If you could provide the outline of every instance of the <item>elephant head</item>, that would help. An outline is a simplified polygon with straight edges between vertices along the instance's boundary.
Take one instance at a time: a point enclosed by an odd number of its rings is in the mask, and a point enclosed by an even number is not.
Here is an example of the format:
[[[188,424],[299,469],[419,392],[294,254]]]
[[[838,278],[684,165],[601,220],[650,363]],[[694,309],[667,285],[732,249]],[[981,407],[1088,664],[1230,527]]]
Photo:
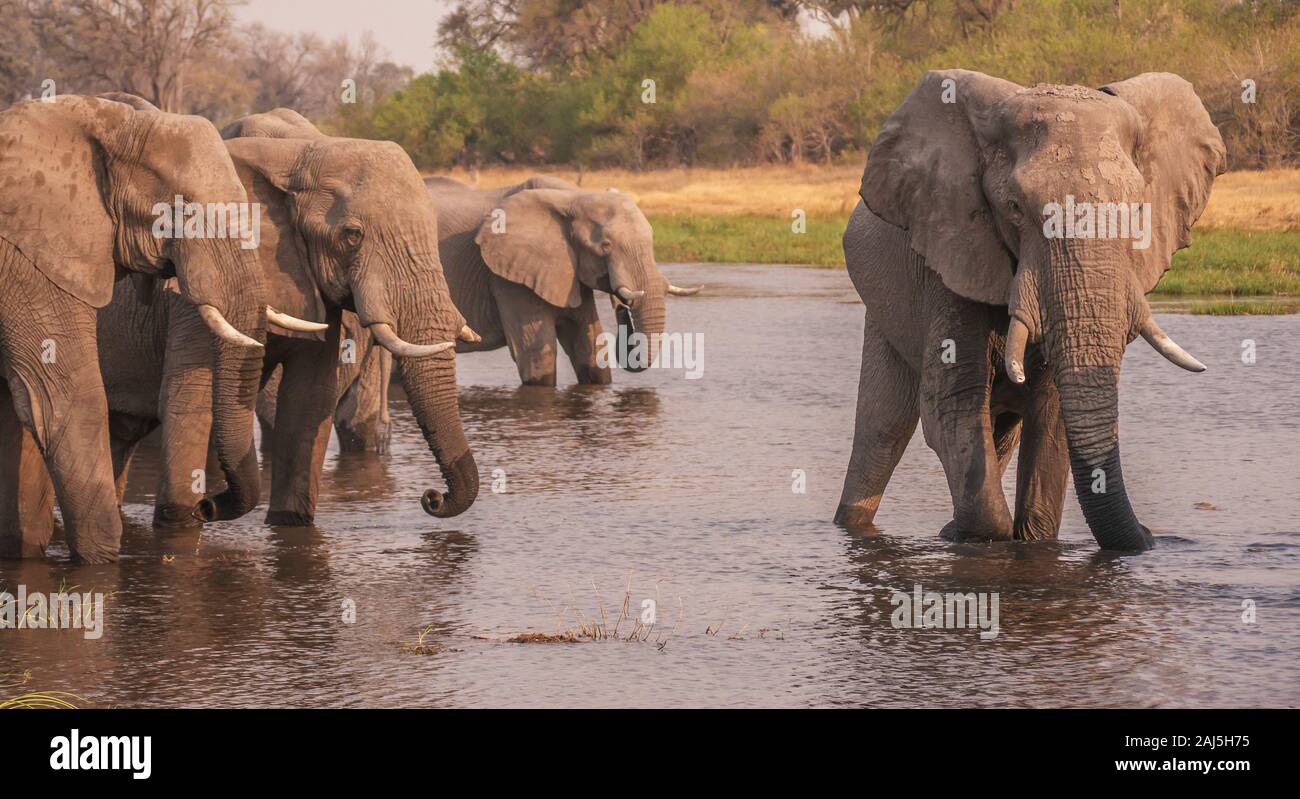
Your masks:
[[[1196,372],[1205,368],[1171,341],[1154,322],[1145,296],[1157,283],[1175,251],[1190,244],[1189,230],[1206,204],[1213,180],[1225,167],[1225,146],[1190,83],[1174,75],[1150,73],[1096,89],[1045,84],[1028,88],[970,71],[929,72],[885,124],[872,148],[859,194],[874,214],[909,231],[911,247],[953,292],[972,300],[1007,307],[1010,321],[1004,354],[1005,371],[1013,383],[1025,382],[1025,346],[1037,345],[1058,388],[1076,491],[1089,527],[1103,549],[1142,550],[1152,545],[1149,530],[1138,523],[1127,497],[1120,468],[1118,421],[1118,378],[1125,346],[1139,334],[1174,363]],[[1063,214],[1091,214],[1093,223],[1060,227]]]
[[[475,500],[478,489],[477,468],[460,423],[454,357],[455,340],[469,329],[452,302],[439,258],[436,209],[408,155],[395,143],[319,136],[312,138],[234,138],[226,142],[237,169],[264,208],[261,254],[272,306],[297,318],[324,323],[326,302],[352,310],[377,343],[401,360],[401,376],[415,417],[441,469],[448,491],[425,490],[421,505],[433,516],[450,517],[465,511]],[[271,330],[285,336],[314,336],[319,334],[273,323]]]
[[[554,178],[534,178],[506,196],[500,206],[487,212],[475,238],[485,264],[495,275],[533,290],[545,302],[561,308],[576,308],[582,301],[583,287],[609,293],[621,326],[646,335],[645,359],[628,359],[628,336],[620,336],[619,364],[630,371],[640,371],[654,362],[665,325],[665,298],[670,294],[694,294],[698,289],[681,289],[670,285],[659,270],[654,257],[652,228],[632,198],[617,192],[587,192],[572,188],[552,188],[572,185]]]
[[[264,113],[254,114],[241,118],[221,129],[222,139],[231,139],[245,137],[283,138],[321,138],[325,136],[310,121],[294,110],[281,107]]]
[[[214,442],[229,488],[207,502],[208,512],[228,519],[249,511],[259,499],[260,481],[251,432],[264,335],[264,291],[254,252],[235,231],[205,229],[193,236],[190,226],[162,227],[156,223],[182,199],[186,208],[226,209],[249,200],[215,127],[204,118],[163,113],[144,101],[127,103],[105,98],[64,95],[53,100],[21,103],[4,112],[0,127],[0,174],[6,175],[0,202],[0,235],[63,291],[98,309],[109,303],[119,270],[150,277],[176,277],[181,296],[194,305],[216,336],[213,405]]]

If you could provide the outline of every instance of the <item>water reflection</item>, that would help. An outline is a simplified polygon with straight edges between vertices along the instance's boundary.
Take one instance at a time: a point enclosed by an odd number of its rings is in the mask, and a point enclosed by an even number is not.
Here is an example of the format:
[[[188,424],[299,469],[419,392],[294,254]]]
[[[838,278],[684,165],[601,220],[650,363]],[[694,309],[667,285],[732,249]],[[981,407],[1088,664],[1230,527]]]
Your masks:
[[[856,536],[831,523],[851,440],[863,312],[844,273],[831,270],[678,266],[668,270],[673,283],[711,287],[668,308],[670,329],[706,333],[707,369],[699,381],[668,370],[616,374],[614,386],[578,387],[562,365],[560,389],[523,388],[505,351],[458,356],[462,414],[483,482],[476,506],[455,519],[433,519],[419,508],[419,493],[441,478],[400,391],[394,391],[392,448],[384,455],[328,452],[314,527],[292,528],[263,525],[264,507],[238,521],[161,534],[150,528],[158,450],[142,446],[129,479],[122,561],[104,566],[70,566],[61,540],[46,561],[0,561],[0,587],[106,592],[104,636],[93,641],[72,630],[0,630],[0,673],[32,670],[28,690],[70,690],[95,705],[450,706],[1061,706],[1300,705],[1300,550],[1295,381],[1281,345],[1300,336],[1300,317],[1161,317],[1161,326],[1208,362],[1211,371],[1189,378],[1143,346],[1129,349],[1120,390],[1126,480],[1139,517],[1157,532],[1157,548],[1147,556],[1123,558],[1099,554],[1071,496],[1059,542],[950,545],[937,537],[952,512],[941,467],[917,436],[898,467],[872,531]],[[999,594],[999,636],[983,641],[975,629],[893,629],[891,594],[918,584],[926,591]],[[652,599],[667,645],[607,642],[555,646],[500,643],[507,637],[616,614],[626,597],[633,618]],[[1256,339],[1262,357],[1253,367],[1239,366],[1240,340]],[[772,357],[772,330],[789,331],[781,357]],[[1259,610],[1256,623],[1241,620],[1247,599]],[[805,492],[792,491],[794,471],[804,474]]]

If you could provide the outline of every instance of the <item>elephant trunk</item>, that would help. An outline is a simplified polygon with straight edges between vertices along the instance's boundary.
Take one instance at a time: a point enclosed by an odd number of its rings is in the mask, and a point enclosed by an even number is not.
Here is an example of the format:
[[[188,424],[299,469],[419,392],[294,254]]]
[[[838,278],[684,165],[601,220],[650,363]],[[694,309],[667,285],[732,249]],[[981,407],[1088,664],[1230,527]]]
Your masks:
[[[1118,428],[1118,385],[1123,352],[1134,331],[1142,301],[1130,285],[1123,252],[1115,242],[1048,240],[1047,268],[1034,276],[1041,313],[1041,337],[1058,389],[1076,492],[1084,517],[1102,549],[1143,551],[1154,544],[1149,530],[1138,522],[1126,492],[1121,469]]]
[[[476,501],[479,485],[477,467],[460,421],[454,347],[440,346],[455,341],[466,321],[452,304],[438,259],[435,228],[426,237],[412,236],[384,241],[388,263],[399,262],[410,277],[405,289],[388,292],[388,286],[401,284],[366,276],[365,267],[351,285],[360,324],[368,328],[378,341],[397,356],[402,381],[412,412],[441,471],[446,487],[445,493],[431,488],[422,493],[421,504],[426,512],[437,517],[453,517],[467,510]]]
[[[422,493],[421,504],[426,512],[437,517],[453,517],[467,510],[475,501],[479,487],[477,467],[460,422],[454,353],[445,352],[431,357],[402,360],[400,368],[402,380],[413,414],[440,469],[446,485],[445,493],[431,488]]]
[[[665,330],[665,303],[668,285],[660,273],[654,259],[652,246],[647,243],[640,243],[615,251],[610,258],[610,283],[617,294],[621,290],[634,293],[635,297],[626,310],[621,309],[617,315],[619,326],[630,330],[620,330],[619,342],[622,349],[619,362],[627,371],[638,372],[653,365],[658,357],[662,336]],[[627,333],[641,333],[645,337],[639,341],[632,339]],[[640,348],[639,357],[634,354],[639,344]]]
[[[253,433],[254,415],[261,375],[264,350],[260,347],[247,346],[213,336],[212,408],[212,442],[227,484],[223,492],[204,499],[197,513],[206,521],[235,519],[252,510],[260,499],[260,474]],[[253,251],[242,249],[234,241],[213,242],[213,260],[219,265],[208,273],[221,276],[208,284],[218,298],[224,319],[240,333],[261,344],[265,342],[265,308],[259,270]]]

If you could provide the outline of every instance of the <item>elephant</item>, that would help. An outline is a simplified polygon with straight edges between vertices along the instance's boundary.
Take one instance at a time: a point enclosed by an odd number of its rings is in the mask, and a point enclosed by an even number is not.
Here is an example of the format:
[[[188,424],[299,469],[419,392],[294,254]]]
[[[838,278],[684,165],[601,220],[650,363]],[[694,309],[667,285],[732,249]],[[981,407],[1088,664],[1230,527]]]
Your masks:
[[[71,559],[95,564],[117,560],[123,528],[115,496],[107,401],[97,356],[96,310],[108,303],[125,275],[146,285],[156,278],[172,278],[176,296],[208,334],[205,354],[213,365],[207,412],[213,417],[213,443],[227,489],[204,501],[223,519],[243,514],[259,500],[260,480],[251,432],[265,330],[263,285],[254,254],[236,234],[186,225],[160,225],[174,206],[225,209],[247,204],[248,196],[216,128],[204,118],[164,113],[149,105],[119,102],[116,97],[65,96],[18,103],[0,114],[0,267],[6,289],[0,297],[0,360],[5,380],[0,396],[0,556],[39,557],[53,535],[53,499],[57,497]]]
[[[431,516],[452,517],[471,507],[478,492],[477,467],[460,423],[456,385],[454,342],[466,323],[452,303],[437,253],[437,214],[408,155],[395,143],[327,137],[303,120],[298,138],[249,136],[227,139],[224,144],[247,191],[264,209],[257,268],[266,287],[268,340],[256,370],[263,384],[276,372],[278,389],[293,399],[267,432],[272,487],[265,523],[282,527],[313,524],[321,473],[337,396],[338,366],[347,356],[340,331],[344,315],[350,316],[378,348],[406,361],[401,375],[416,419],[445,479],[447,491],[425,490],[420,503]],[[209,438],[203,400],[209,390],[203,332],[165,284],[148,297],[131,286],[122,286],[100,316],[101,364],[108,379],[120,493],[132,449],[152,427],[162,424],[162,474],[154,516],[155,527],[190,527],[208,519],[196,502],[194,470],[204,468]],[[226,133],[258,131],[260,114],[226,127]],[[283,108],[272,117],[283,121]]]
[[[848,272],[867,309],[852,451],[835,520],[851,530],[871,529],[886,486],[918,423],[943,464],[955,513],[940,534],[948,540],[1033,540],[1057,537],[1070,474],[1087,524],[1102,550],[1144,551],[1154,539],[1136,517],[1124,486],[1119,453],[1118,378],[1125,347],[1139,335],[1174,364],[1197,373],[1206,368],[1161,331],[1145,298],[1168,269],[1174,252],[1190,244],[1190,229],[1205,207],[1214,178],[1226,168],[1223,141],[1190,83],[1170,73],[1148,73],[1096,89],[1042,84],[1027,88],[976,72],[948,70],[928,72],[883,126],[873,144],[843,244]],[[1001,477],[1019,445],[1014,517],[1001,490]],[[1090,222],[1060,227],[1062,208]]]
[[[537,176],[505,188],[479,190],[447,177],[426,177],[425,184],[439,211],[439,246],[453,301],[467,318],[471,333],[457,342],[458,353],[509,348],[523,385],[555,387],[557,344],[567,352],[580,384],[602,385],[611,383],[610,369],[597,358],[601,328],[593,292],[608,292],[621,327],[646,334],[647,363],[653,362],[665,323],[664,298],[697,294],[702,287],[678,288],[662,277],[653,259],[653,231],[632,199],[616,192],[588,192],[560,178]],[[359,364],[340,373],[340,403],[334,417],[341,450],[382,452],[387,448],[387,393],[378,383],[387,373],[381,364]],[[628,357],[628,335],[619,336],[619,362],[630,372],[645,368]],[[275,415],[275,404],[263,390],[257,409],[264,428]]]
[[[394,377],[392,353],[382,347],[377,346],[353,313],[345,310],[342,315],[341,339],[345,346],[338,365],[338,402],[335,413],[335,425],[342,451],[386,451],[392,425],[387,403],[390,380]],[[255,137],[278,138],[323,138],[324,134],[298,112],[287,108],[278,108],[264,113],[249,115],[222,128],[222,138]],[[273,438],[276,399],[282,372],[277,368],[268,378],[259,395],[258,414],[263,430],[264,451],[270,452]]]
[[[439,243],[453,300],[481,340],[457,342],[457,352],[486,351],[508,346],[524,385],[555,386],[557,345],[566,351],[581,384],[610,384],[610,369],[597,361],[598,338],[602,332],[593,292],[608,293],[621,325],[647,335],[647,364],[653,362],[665,324],[665,298],[670,295],[691,295],[701,289],[673,287],[660,273],[653,254],[653,229],[630,197],[614,191],[589,192],[558,178],[538,176],[519,184],[498,189],[475,189],[445,177],[428,178],[425,183],[439,211]],[[622,352],[618,362],[631,372],[642,369]]]

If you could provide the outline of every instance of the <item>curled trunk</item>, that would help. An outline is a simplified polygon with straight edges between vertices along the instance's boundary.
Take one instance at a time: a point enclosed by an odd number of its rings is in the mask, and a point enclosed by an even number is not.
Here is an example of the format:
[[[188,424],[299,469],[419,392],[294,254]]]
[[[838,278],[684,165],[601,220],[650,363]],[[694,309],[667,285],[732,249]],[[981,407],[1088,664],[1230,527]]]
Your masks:
[[[477,497],[479,481],[476,463],[467,441],[460,421],[454,355],[447,351],[431,357],[405,360],[401,363],[401,377],[414,416],[430,449],[438,464],[446,486],[445,493],[429,487],[422,495],[421,504],[425,511],[436,517],[450,517],[458,515],[468,509]]]
[[[227,485],[225,491],[206,498],[199,504],[198,515],[206,521],[235,519],[251,511],[260,500],[260,474],[253,433],[255,407],[260,383],[264,351],[261,347],[241,346],[213,336],[212,407],[212,443]],[[208,255],[219,265],[208,273],[223,316],[236,330],[261,344],[266,343],[265,308],[255,255],[231,242],[221,242],[222,246],[212,242]]]
[[[438,261],[436,227],[429,226],[414,233],[376,236],[374,260],[363,263],[353,280],[352,290],[360,324],[370,329],[372,334],[386,326],[391,340],[386,346],[378,337],[376,343],[392,349],[434,353],[399,358],[398,366],[411,409],[446,483],[446,491],[429,488],[422,493],[421,504],[426,512],[437,517],[453,517],[467,510],[476,501],[479,485],[477,467],[461,425],[456,379],[454,346],[443,349],[437,346],[455,341],[466,322],[453,305]],[[390,286],[400,285],[370,270],[376,263],[412,273],[410,283],[398,290],[390,290]]]

